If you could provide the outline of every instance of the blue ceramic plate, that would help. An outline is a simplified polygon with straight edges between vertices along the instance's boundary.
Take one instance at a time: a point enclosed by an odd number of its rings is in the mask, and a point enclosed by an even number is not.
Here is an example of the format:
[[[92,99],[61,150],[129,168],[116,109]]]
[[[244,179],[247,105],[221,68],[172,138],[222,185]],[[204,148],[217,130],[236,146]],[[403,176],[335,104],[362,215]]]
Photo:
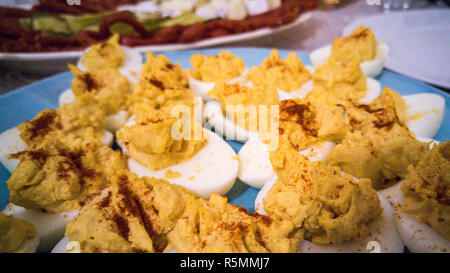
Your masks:
[[[71,87],[72,76],[70,72],[66,72],[40,81],[33,84],[9,93],[0,97],[0,132],[4,131],[34,117],[40,111],[47,108],[57,108],[59,94]],[[450,95],[431,86],[398,74],[385,71],[377,78],[381,84],[391,88],[403,95],[426,92],[439,94],[445,97],[446,101],[446,111],[442,125],[435,138],[437,141],[445,141],[450,139],[450,128],[445,126],[450,120]],[[254,202],[258,189],[252,188],[241,182],[237,181],[234,186],[228,194],[230,201],[234,204],[246,207],[250,212],[254,212]],[[239,56],[242,57],[247,67],[258,65],[269,55],[271,49],[241,48],[226,49]],[[171,52],[164,53],[171,61],[175,63],[179,62],[183,68],[190,68],[189,57],[195,53],[200,53],[208,55],[217,54],[226,48],[219,48],[217,49],[195,50]],[[8,202],[8,193],[5,181],[10,177],[10,173],[0,164],[0,209],[4,208]],[[297,52],[300,59],[306,64],[311,64],[307,54],[301,52]],[[232,141],[227,142],[234,148],[236,152],[241,148],[242,144]],[[290,51],[279,50],[279,54],[284,58]]]

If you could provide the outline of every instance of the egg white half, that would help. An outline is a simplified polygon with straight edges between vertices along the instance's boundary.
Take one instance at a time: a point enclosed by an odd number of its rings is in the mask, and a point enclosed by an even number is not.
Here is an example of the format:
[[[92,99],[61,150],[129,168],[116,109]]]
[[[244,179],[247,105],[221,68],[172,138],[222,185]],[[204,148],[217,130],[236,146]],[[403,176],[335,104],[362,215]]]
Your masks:
[[[299,99],[306,97],[312,90],[313,92],[313,82],[314,81],[310,80],[303,84],[297,89],[290,91],[290,92],[277,88],[278,98],[279,96],[279,101],[298,98]],[[253,82],[251,81],[246,81],[244,76],[236,79],[236,81],[241,81],[238,83],[245,85],[249,87],[253,87]],[[315,69],[314,67],[309,65],[305,65],[305,67],[311,75],[312,74],[314,73]]]
[[[394,185],[382,190],[380,190],[377,192],[392,204],[401,202],[403,198],[400,189],[401,182],[399,182]]]
[[[198,96],[202,98],[207,102],[215,99],[209,95],[208,94],[214,87],[215,86],[215,82],[211,82],[201,81],[196,79],[192,77],[188,77],[189,84],[189,88]],[[250,70],[246,69],[245,68],[242,74],[242,75],[227,81],[228,84],[239,84],[244,85],[248,83],[245,78],[245,76],[248,72]]]
[[[19,130],[16,126],[0,134],[0,162],[3,164],[5,168],[11,172],[16,169],[21,160],[17,159],[9,158],[10,154],[18,153],[18,152],[26,150],[27,144],[21,139]]]
[[[362,71],[367,77],[374,77],[378,76],[381,72],[383,68],[386,59],[389,54],[390,48],[383,42],[378,42],[377,45],[375,58],[372,60],[363,62],[359,65]],[[316,69],[328,62],[328,58],[331,56],[332,46],[331,44],[317,49],[311,52],[309,57],[310,57],[311,62]]]
[[[69,242],[69,241],[68,237],[64,236],[54,247],[51,252],[52,253],[69,253],[67,249],[67,245]]]
[[[410,95],[402,96],[408,106],[407,111],[408,115],[412,116],[419,115],[419,118],[413,120],[409,120],[407,124],[409,129],[414,132],[417,136],[422,137],[426,137],[431,138],[435,136],[440,127],[442,123],[445,110],[445,99],[441,96],[436,94],[426,93],[421,93]]]
[[[257,134],[257,132],[251,132],[241,127],[236,124],[229,118],[224,116],[220,102],[214,100],[206,103],[203,114],[210,125],[214,128],[216,133],[226,137],[227,140],[233,140],[244,143],[252,136]]]
[[[374,100],[381,95],[382,92],[381,85],[377,80],[370,78],[366,78],[366,87],[367,85],[366,93],[364,97],[358,100],[359,103],[364,104],[370,104]]]
[[[69,241],[69,237],[64,236],[56,245],[51,252],[52,253],[81,253],[81,251],[79,247],[79,243],[76,241]],[[172,247],[168,246],[163,252],[164,253],[176,253],[176,249]]]
[[[298,98],[300,99],[306,97],[312,90],[313,92],[313,82],[314,81],[310,80],[309,81],[305,83],[299,88],[290,92],[287,92],[277,88],[278,95],[279,97],[279,101],[290,99],[294,99]]]
[[[331,55],[332,45],[330,44],[325,46],[324,46],[314,50],[310,53],[309,57],[313,67],[318,68],[327,63],[328,59]]]
[[[9,203],[3,212],[5,215],[9,215],[19,219],[25,220],[33,224],[37,231],[40,243],[39,242],[38,251],[41,252],[49,252],[64,235],[66,225],[76,216],[77,212],[78,211],[66,212],[54,214],[45,213],[41,211],[29,210],[19,206]]]
[[[390,50],[389,46],[385,43],[383,42],[377,42],[376,55],[374,59],[374,60],[362,62],[360,65],[362,72],[368,77],[377,77],[381,72],[384,66],[387,57],[388,57]]]
[[[12,154],[24,151],[27,149],[27,144],[22,140],[20,136],[20,132],[16,126],[0,134],[0,161],[5,167],[8,171],[13,172],[17,167],[20,162],[20,159],[13,159],[8,156]],[[103,143],[108,146],[112,146],[113,141],[114,137],[112,133],[106,130],[102,130],[104,134]]]
[[[60,107],[64,105],[72,103],[75,99],[75,94],[71,91],[73,90],[69,89],[61,93],[58,99],[58,102]]]
[[[105,129],[111,132],[114,132],[118,130],[123,127],[123,126],[127,121],[129,117],[129,113],[127,111],[121,110],[114,114],[107,116],[106,115],[105,124]]]
[[[270,160],[270,156],[267,145],[261,141],[259,136],[255,135],[255,136],[249,139],[241,148],[238,153],[239,165],[239,169],[238,178],[245,183],[253,187],[258,188],[262,188],[271,177],[276,176],[271,164]]]
[[[56,246],[52,249],[51,253],[81,253],[81,248],[79,242],[75,241],[69,241],[69,238],[65,236],[56,244]]]
[[[125,54],[125,59],[123,60],[123,64],[119,69],[122,75],[126,77],[133,86],[139,81],[139,76],[142,70],[143,62],[141,54],[137,51],[131,48],[125,46],[121,46],[121,47]],[[82,56],[77,64],[77,67],[82,70],[86,71],[87,69],[83,66],[82,61]],[[85,52],[91,49],[91,46],[84,51]]]
[[[213,98],[207,94],[214,88],[215,84],[214,82],[206,82],[198,80],[192,77],[188,78],[190,88],[196,95],[202,97],[205,101],[209,101],[214,99]]]
[[[244,144],[238,153],[239,165],[239,171],[238,178],[243,182],[255,188],[263,188],[268,181],[276,175],[272,167],[270,160],[270,154],[267,145],[262,141],[258,135],[254,135]],[[336,145],[334,142],[324,141],[326,142],[319,143],[311,147],[298,152],[311,161],[324,161]]]
[[[204,129],[208,139],[206,144],[188,161],[173,165],[164,169],[155,171],[147,167],[130,157],[128,160],[128,167],[130,171],[135,173],[140,177],[146,176],[160,179],[164,179],[172,183],[180,185],[192,191],[197,195],[207,199],[211,193],[225,194],[230,190],[234,183],[238,173],[239,166],[236,154],[232,148],[220,137],[208,129]],[[175,178],[166,177],[165,173],[169,170],[178,173],[182,176]],[[118,143],[124,153],[127,153],[122,144]]]
[[[278,175],[274,174],[266,181],[264,185],[258,193],[255,199],[255,211],[259,214],[264,215],[268,215],[268,213],[265,209],[264,207],[263,200],[268,192],[272,187],[278,179]]]

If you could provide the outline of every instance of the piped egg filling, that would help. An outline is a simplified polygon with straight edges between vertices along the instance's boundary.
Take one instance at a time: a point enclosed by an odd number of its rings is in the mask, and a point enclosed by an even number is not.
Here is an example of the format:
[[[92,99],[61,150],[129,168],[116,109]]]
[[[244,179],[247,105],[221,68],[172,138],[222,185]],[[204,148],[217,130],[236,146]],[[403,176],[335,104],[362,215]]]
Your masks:
[[[103,105],[107,115],[111,115],[123,110],[127,110],[129,105],[128,97],[132,94],[132,89],[126,78],[120,74],[117,70],[104,68],[102,70],[98,70],[86,72],[80,70],[73,66],[69,66],[74,76],[71,89],[75,97],[83,95],[90,96],[98,101],[102,105]]]
[[[139,120],[144,120],[149,117],[155,120],[162,118],[173,118],[172,111],[175,107],[175,109],[185,110],[191,112],[186,114],[190,116],[193,115],[198,122],[202,123],[202,104],[201,99],[192,92],[188,87],[188,80],[179,65],[172,64],[166,57],[162,55],[156,56],[151,53],[147,53],[147,61],[143,68],[139,82],[135,85],[131,99],[131,103],[130,112]],[[190,108],[188,109],[180,109],[181,106]]]
[[[32,253],[36,251],[37,246],[39,242],[37,235],[37,230],[30,222],[14,218],[14,217],[6,215],[2,213],[0,215],[0,253],[16,252],[17,253]]]
[[[81,62],[82,65],[89,70],[101,70],[106,67],[119,69],[124,63],[125,53],[119,43],[120,35],[115,35],[105,42],[96,44],[91,47],[91,49],[87,50],[83,55]]]
[[[350,61],[349,58],[356,58],[355,60],[359,63],[372,60],[376,57],[376,49],[377,44],[374,32],[370,29],[363,26],[359,26],[349,35],[345,37],[338,38],[333,41],[330,59],[334,61],[345,62]]]
[[[275,215],[282,218],[291,220],[294,224],[298,233],[302,234],[304,238],[318,244],[341,243],[348,240],[359,240],[369,234],[368,224],[379,217],[382,212],[376,191],[371,187],[369,179],[362,179],[356,182],[351,175],[341,174],[339,168],[333,167],[321,162],[314,162],[307,160],[292,149],[280,149],[271,153],[271,160],[279,179],[267,193],[263,201],[265,210],[271,215]]]
[[[165,182],[167,181],[150,178],[140,178],[128,172],[120,172],[111,177],[111,186],[109,194],[97,202],[93,202],[83,209],[80,213],[67,227],[66,235],[69,242],[79,242],[81,252],[228,252],[295,252],[299,240],[291,235],[293,227],[289,221],[256,214],[249,214],[244,208],[228,204],[226,198],[216,194],[212,194],[209,201],[197,199],[188,191],[182,187]]]
[[[193,54],[189,61],[194,69],[187,72],[192,77],[200,81],[207,82],[225,82],[233,79],[237,77],[241,76],[244,71],[245,67],[244,63],[241,57],[237,57],[233,54],[228,51],[221,51],[218,55],[214,56],[208,56],[200,54]]]
[[[131,110],[133,114],[133,124],[129,124],[117,133],[117,136],[126,148],[130,156],[152,170],[158,170],[190,159],[206,142],[200,125],[195,118],[195,96],[192,91],[187,88],[187,79],[179,66],[173,64],[163,55],[158,56],[148,53],[146,63],[143,68],[140,81],[136,85],[131,99],[132,103]],[[178,122],[178,138],[174,139],[173,128]],[[180,112],[173,113],[179,108]],[[183,114],[182,121],[179,113]]]
[[[356,101],[365,97],[367,89],[367,79],[364,75],[359,67],[359,64],[353,60],[346,62],[339,62],[331,61],[316,69],[312,77],[313,78],[314,90],[320,92],[329,93],[329,96],[333,96],[340,100],[347,100]]]
[[[174,226],[181,214],[190,195],[188,191],[181,187],[159,180],[145,177],[140,179],[132,173],[120,171],[110,177],[110,187],[106,196],[87,205],[72,222],[68,223],[65,235],[70,241],[79,243],[81,252],[162,252],[168,246],[167,234]]]
[[[284,60],[281,59],[277,50],[272,50],[270,56],[264,60],[259,66],[252,67],[246,77],[256,86],[260,86],[265,90],[280,90],[284,92],[290,93],[300,89],[306,83],[311,80],[311,75],[308,70],[294,52],[290,53]]]
[[[135,124],[131,126],[127,126],[122,130],[117,133],[118,138],[122,141],[127,149],[129,155],[134,159],[153,170],[157,170],[189,160],[205,145],[207,140],[203,134],[199,124],[194,123],[188,136],[180,136],[180,139],[174,139],[172,135],[172,128],[177,120],[175,117],[168,119],[157,120],[147,119],[137,119]],[[195,126],[200,136],[197,140],[194,135]],[[184,128],[180,127],[181,131]]]

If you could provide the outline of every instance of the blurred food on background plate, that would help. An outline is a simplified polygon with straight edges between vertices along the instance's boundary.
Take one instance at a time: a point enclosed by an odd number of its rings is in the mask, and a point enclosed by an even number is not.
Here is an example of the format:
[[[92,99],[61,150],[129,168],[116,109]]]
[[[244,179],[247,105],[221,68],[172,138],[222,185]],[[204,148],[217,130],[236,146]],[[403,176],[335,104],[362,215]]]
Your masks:
[[[98,42],[106,40],[113,33],[120,33],[120,44],[128,46],[138,46],[162,44],[188,43],[200,40],[251,31],[263,28],[275,28],[295,21],[301,13],[315,8],[317,1],[313,0],[153,0],[149,1],[131,0],[114,0],[80,1],[80,5],[68,5],[66,1],[39,0],[37,4],[28,9],[20,8],[0,7],[0,52],[45,52],[79,50]]]

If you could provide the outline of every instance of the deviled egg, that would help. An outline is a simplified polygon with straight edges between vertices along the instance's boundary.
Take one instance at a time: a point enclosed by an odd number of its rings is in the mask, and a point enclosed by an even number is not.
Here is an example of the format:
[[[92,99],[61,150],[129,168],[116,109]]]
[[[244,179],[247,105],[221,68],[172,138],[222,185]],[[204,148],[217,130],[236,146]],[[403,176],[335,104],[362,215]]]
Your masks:
[[[40,242],[38,247],[35,246],[39,252],[47,252],[51,250],[59,240],[63,237],[67,223],[71,221],[76,215],[77,211],[66,212],[51,214],[36,210],[31,210],[9,203],[3,212],[6,215],[32,223],[37,231],[37,236],[33,245],[37,242]]]
[[[97,101],[97,103],[106,114],[104,127],[108,130],[114,132],[123,126],[129,117],[128,111],[128,101],[132,91],[131,87],[125,77],[124,77],[114,69],[109,69],[97,70],[86,72],[81,71],[73,66],[69,66],[75,78],[72,82],[72,88],[62,93],[59,98],[59,107],[75,102],[74,101],[78,98],[83,96]]]
[[[35,253],[39,244],[39,238],[37,234],[36,228],[30,222],[21,220],[1,213],[0,216],[0,253]]]
[[[277,175],[270,177],[255,199],[255,206],[256,212],[265,215],[272,215],[291,220],[300,233],[304,234],[305,240],[301,241],[299,247],[299,252],[369,252],[368,246],[375,245],[378,252],[403,252],[404,246],[396,229],[393,220],[392,208],[387,200],[379,196],[371,186],[368,179],[358,179],[322,162],[313,162],[300,155],[295,150],[278,150],[276,157],[285,158],[284,162],[275,168]]]
[[[137,51],[128,47],[119,45],[120,36],[117,34],[112,36],[109,40],[92,46],[86,49],[77,64],[78,68],[85,71],[89,71],[100,70],[106,68],[111,68],[118,69],[122,75],[126,77],[132,85],[136,84],[138,82],[143,63],[141,54]]]
[[[305,66],[297,56],[295,52],[288,54],[284,60],[281,59],[277,50],[272,50],[268,58],[266,58],[259,66],[251,67],[246,77],[250,85],[256,85],[260,86],[264,89],[274,89],[278,92],[279,100],[302,98],[306,96],[313,88],[312,75],[314,71],[314,68],[310,66]]]
[[[115,132],[125,124],[129,118],[129,114],[128,112],[124,110],[120,110],[114,114],[106,116],[105,121],[105,129],[111,132]],[[71,89],[65,91],[60,95],[59,100],[59,105],[61,106],[72,103],[75,99],[75,95],[73,93]]]
[[[306,98],[304,99],[288,100],[281,101],[279,105],[280,117],[280,121],[277,130],[273,131],[276,135],[271,135],[272,139],[268,138],[265,134],[261,135],[257,134],[253,135],[244,145],[238,153],[240,167],[238,176],[240,180],[256,188],[262,188],[268,179],[274,175],[274,173],[270,159],[270,153],[285,146],[291,146],[301,155],[305,156],[308,161],[324,161],[333,150],[337,142],[345,136],[348,127],[345,114],[335,105],[323,103],[324,104],[314,104]],[[263,142],[262,137],[269,139]]]
[[[315,50],[310,55],[310,59],[314,67],[317,68],[327,63],[330,58],[335,60],[344,61],[351,56],[355,56],[360,64],[361,69],[367,77],[376,77],[381,73],[386,59],[389,54],[389,47],[383,42],[377,42],[373,31],[363,26],[360,26],[353,31],[353,33],[345,37],[335,39],[332,45],[328,45]]]
[[[143,122],[136,123],[133,117],[118,134],[118,142],[123,152],[129,156],[128,163],[129,170],[141,177],[154,177],[160,179],[165,179],[171,183],[180,185],[192,191],[198,196],[206,198],[212,193],[226,194],[233,185],[237,176],[239,166],[236,154],[232,148],[220,137],[208,129],[200,128],[199,123],[193,126],[200,134],[198,138],[187,139],[181,138],[175,139],[171,131],[174,125],[173,119],[156,121],[147,123]],[[152,135],[159,135],[154,142],[148,144],[142,140]]]
[[[115,35],[107,41],[94,45],[86,50],[76,67],[68,65],[74,76],[73,85],[70,89],[63,92],[59,98],[59,106],[67,105],[75,101],[76,97],[83,96],[90,96],[94,99],[98,100],[99,104],[104,106],[103,110],[106,112],[105,128],[113,132],[121,128],[129,118],[128,109],[128,98],[132,91],[132,87],[138,82],[143,64],[142,57],[139,52],[133,50],[125,47],[121,47],[118,42],[119,36]]]
[[[450,249],[450,239],[449,235],[450,214],[448,185],[449,185],[450,162],[448,156],[450,152],[450,141],[435,145],[430,151],[425,154],[416,166],[409,166],[408,171],[408,176],[401,182],[399,187],[396,187],[397,192],[395,194],[399,197],[393,202],[394,209],[395,223],[400,233],[401,238],[407,247],[411,252],[428,253],[433,252],[447,253]]]
[[[217,133],[224,136],[229,140],[235,140],[241,142],[246,142],[251,136],[260,132],[272,133],[276,129],[278,113],[278,95],[275,89],[266,90],[261,86],[254,86],[250,87],[245,85],[220,83],[216,85],[210,93],[215,100],[207,102],[203,112],[209,124],[214,128]]]
[[[350,58],[349,60],[343,61],[330,61],[316,69],[315,70],[312,76],[313,82],[313,88],[315,92],[328,93],[328,95],[340,100],[348,101],[348,100],[363,104],[369,104],[379,96],[382,92],[380,83],[376,80],[365,76],[354,58]]]
[[[306,240],[301,241],[299,247],[299,252],[304,253],[404,253],[404,245],[394,222],[393,209],[387,200],[379,195],[380,203],[383,211],[382,215],[368,225],[371,234],[360,240],[354,240],[342,243],[326,245],[320,244],[316,244]]]
[[[107,183],[105,173],[121,168],[126,168],[125,162],[119,153],[112,150],[104,144],[106,134],[110,137],[108,142],[112,143],[112,134],[90,127],[82,122],[87,122],[93,125],[98,121],[88,110],[89,117],[83,116],[83,108],[76,107],[78,112],[74,113],[69,107],[64,107],[57,110],[45,110],[39,113],[33,120],[22,123],[19,127],[4,134],[11,143],[18,142],[22,144],[21,150],[14,150],[17,146],[6,147],[5,158],[15,160],[8,163],[11,168],[12,175],[7,181],[10,199],[10,203],[3,213],[31,222],[36,228],[40,241],[39,250],[46,251],[50,250],[63,235],[65,226],[76,213],[80,206],[98,193]],[[9,152],[15,152],[10,157]]]
[[[46,252],[51,250],[54,246],[64,235],[65,227],[77,214],[80,208],[96,196],[101,194],[102,190],[107,187],[109,182],[108,177],[114,172],[126,168],[126,163],[120,152],[114,151],[107,147],[99,145],[95,148],[94,144],[88,145],[89,149],[81,147],[70,149],[55,142],[55,147],[48,146],[47,151],[43,150],[29,151],[22,155],[18,166],[7,181],[10,198],[10,203],[2,213],[31,222],[35,227],[40,240],[39,251]]]
[[[224,195],[230,190],[234,183],[237,176],[238,168],[239,168],[236,154],[232,148],[220,137],[208,129],[203,129],[207,136],[207,144],[197,152],[192,158],[185,162],[181,163],[159,170],[152,170],[131,157],[128,161],[128,166],[129,170],[135,173],[140,177],[144,176],[165,179],[172,183],[182,186],[192,191],[203,198],[209,198],[210,193],[216,193]]]
[[[231,84],[236,83],[245,84],[245,80],[244,75],[248,72],[245,68],[242,58],[236,56],[228,51],[222,51],[216,56],[208,56],[200,54],[193,54],[190,60],[193,69],[187,71],[190,89],[198,96],[202,97],[206,101],[214,100],[209,93],[215,86],[217,82],[223,82]]]
[[[21,138],[21,132],[18,127],[14,127],[5,131],[0,134],[0,161],[4,166],[7,170],[11,172],[15,170],[21,160],[16,156],[11,156],[26,151],[29,147],[25,141]],[[101,132],[103,135],[102,139],[102,143],[107,146],[112,146],[114,135],[110,132],[106,130],[102,129]],[[42,121],[44,121],[45,116],[40,116],[43,117]],[[34,120],[39,122],[39,119]]]
[[[402,182],[399,182],[391,186],[381,190],[379,190],[379,194],[384,198],[390,202],[392,204],[401,203],[402,198],[402,194],[400,189],[401,183]],[[430,151],[435,145],[441,143],[433,139],[421,137],[416,137],[417,140],[424,143],[429,143],[429,147]]]

